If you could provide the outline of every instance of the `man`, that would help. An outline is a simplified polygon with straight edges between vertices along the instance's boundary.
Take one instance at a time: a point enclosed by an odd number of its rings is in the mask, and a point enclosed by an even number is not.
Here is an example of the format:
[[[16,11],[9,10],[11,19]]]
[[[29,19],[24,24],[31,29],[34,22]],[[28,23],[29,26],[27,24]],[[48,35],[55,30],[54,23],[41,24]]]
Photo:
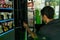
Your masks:
[[[24,26],[30,34],[31,34],[32,38],[37,38],[37,40],[60,40],[60,20],[58,19],[55,20],[54,17],[54,12],[55,12],[53,8],[49,6],[44,7],[41,11],[42,16],[42,20],[47,24],[40,28],[40,31],[36,34],[30,31],[30,29],[29,29],[27,24],[25,23],[24,22]]]

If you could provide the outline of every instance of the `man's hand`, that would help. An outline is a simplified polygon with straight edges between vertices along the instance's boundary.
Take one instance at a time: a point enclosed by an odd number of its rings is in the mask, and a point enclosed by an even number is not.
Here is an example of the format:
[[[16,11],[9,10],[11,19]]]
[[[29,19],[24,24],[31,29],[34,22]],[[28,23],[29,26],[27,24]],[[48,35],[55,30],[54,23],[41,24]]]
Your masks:
[[[26,28],[28,32],[31,36],[33,38],[37,37],[37,35],[33,32],[32,32],[28,26],[28,24],[24,22],[23,23],[24,28]]]
[[[24,28],[28,28],[28,24],[24,22],[23,23]]]

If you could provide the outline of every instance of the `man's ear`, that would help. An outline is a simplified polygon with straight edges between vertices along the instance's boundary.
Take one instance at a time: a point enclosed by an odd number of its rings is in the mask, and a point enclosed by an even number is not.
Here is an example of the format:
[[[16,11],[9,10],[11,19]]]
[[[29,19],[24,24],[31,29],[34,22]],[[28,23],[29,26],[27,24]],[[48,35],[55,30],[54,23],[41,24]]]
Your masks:
[[[47,18],[47,16],[45,15],[42,17]]]

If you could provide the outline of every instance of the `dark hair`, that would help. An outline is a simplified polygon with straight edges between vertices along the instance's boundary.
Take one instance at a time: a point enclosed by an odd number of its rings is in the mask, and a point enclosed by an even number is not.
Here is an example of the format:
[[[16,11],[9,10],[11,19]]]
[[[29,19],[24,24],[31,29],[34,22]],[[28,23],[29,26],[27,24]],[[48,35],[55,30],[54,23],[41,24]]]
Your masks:
[[[46,15],[49,19],[53,19],[54,15],[54,11],[55,12],[53,8],[49,6],[45,6],[41,11],[41,15],[43,15],[41,16]]]

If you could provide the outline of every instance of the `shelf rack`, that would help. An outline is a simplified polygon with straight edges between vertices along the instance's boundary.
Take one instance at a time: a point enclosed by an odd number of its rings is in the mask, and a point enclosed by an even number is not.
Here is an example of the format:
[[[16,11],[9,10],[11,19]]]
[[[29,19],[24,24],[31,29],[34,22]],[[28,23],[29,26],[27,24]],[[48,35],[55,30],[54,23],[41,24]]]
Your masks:
[[[4,22],[13,21],[14,19],[12,17],[12,19],[0,20],[0,23]]]

